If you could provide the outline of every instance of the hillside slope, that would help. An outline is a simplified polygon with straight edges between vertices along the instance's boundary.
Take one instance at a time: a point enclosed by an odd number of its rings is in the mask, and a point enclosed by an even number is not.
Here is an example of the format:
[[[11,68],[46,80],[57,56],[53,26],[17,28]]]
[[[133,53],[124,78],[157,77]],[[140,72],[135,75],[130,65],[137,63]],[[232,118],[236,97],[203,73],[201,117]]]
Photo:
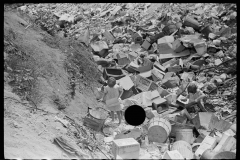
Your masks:
[[[4,105],[4,152],[5,158],[71,158],[60,150],[56,145],[52,144],[53,138],[58,135],[66,135],[67,129],[63,127],[61,123],[55,120],[54,117],[65,114],[73,118],[81,123],[81,118],[87,113],[87,107],[96,107],[100,105],[96,100],[93,91],[94,87],[98,86],[97,80],[99,79],[100,75],[96,65],[93,61],[92,56],[86,47],[82,46],[74,40],[64,39],[57,37],[53,37],[36,26],[27,27],[28,23],[25,16],[24,18],[17,13],[10,11],[4,13]],[[70,81],[73,76],[76,79],[75,84],[76,93],[73,99],[71,97],[71,88]],[[62,105],[65,109],[60,111]]]

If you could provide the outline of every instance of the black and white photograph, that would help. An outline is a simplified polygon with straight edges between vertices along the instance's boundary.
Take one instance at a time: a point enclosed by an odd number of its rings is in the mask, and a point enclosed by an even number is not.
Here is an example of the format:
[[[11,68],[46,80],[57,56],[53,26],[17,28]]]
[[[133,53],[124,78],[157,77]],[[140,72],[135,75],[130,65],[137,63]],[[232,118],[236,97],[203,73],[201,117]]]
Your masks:
[[[4,159],[115,159],[119,160],[128,159],[236,159],[237,91],[237,3],[231,3],[18,3],[4,3]]]

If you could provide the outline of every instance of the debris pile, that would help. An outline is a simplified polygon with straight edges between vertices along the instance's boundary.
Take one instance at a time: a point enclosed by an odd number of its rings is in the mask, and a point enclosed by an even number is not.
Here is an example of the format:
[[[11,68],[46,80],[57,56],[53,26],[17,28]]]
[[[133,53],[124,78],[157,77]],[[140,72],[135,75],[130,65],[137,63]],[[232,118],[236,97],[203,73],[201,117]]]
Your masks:
[[[117,159],[131,158],[136,159],[148,158],[181,159],[191,159],[198,158],[204,159],[225,158],[230,159],[236,156],[236,55],[237,50],[236,39],[236,4],[172,4],[137,4],[130,3],[126,4],[110,4],[93,8],[84,9],[81,4],[77,5],[57,4],[52,5],[42,4],[19,7],[37,15],[39,10],[50,10],[57,18],[57,26],[67,36],[73,36],[85,45],[92,49],[94,61],[98,64],[98,68],[102,73],[101,84],[106,85],[107,78],[112,77],[117,78],[117,83],[123,87],[124,91],[121,99],[125,109],[131,105],[136,104],[143,107],[146,112],[146,120],[141,126],[135,127],[123,123],[119,126],[108,123],[108,117],[101,118],[106,124],[100,124],[99,118],[91,116],[92,122],[88,127],[103,132],[100,144],[107,147],[111,146],[111,154]],[[96,89],[96,98],[101,99],[101,89]],[[75,133],[80,134],[80,130]]]

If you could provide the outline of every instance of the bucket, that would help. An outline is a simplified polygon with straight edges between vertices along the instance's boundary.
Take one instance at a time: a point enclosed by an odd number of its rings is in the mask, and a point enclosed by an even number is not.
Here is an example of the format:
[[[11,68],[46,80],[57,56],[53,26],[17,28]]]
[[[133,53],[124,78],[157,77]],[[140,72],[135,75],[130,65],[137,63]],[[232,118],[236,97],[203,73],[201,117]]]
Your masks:
[[[236,159],[236,154],[233,152],[228,151],[218,152],[219,153],[212,151],[214,150],[208,149],[205,151],[204,151],[200,159]]]
[[[188,142],[190,144],[194,143],[193,142],[193,130],[191,129],[184,129],[180,128],[176,130],[176,140],[179,141],[177,140],[182,140]]]
[[[191,17],[186,17],[184,21],[183,26],[191,27],[195,30],[198,31],[200,27],[200,26],[198,22],[198,21]]]
[[[159,117],[155,117],[151,119],[149,123],[148,131],[148,135],[149,141],[154,142],[162,143],[166,142],[167,139],[171,131],[171,125],[168,120],[167,120]]]
[[[114,68],[105,68],[103,73],[103,77],[106,81],[109,77],[113,77],[117,80],[118,80],[125,76],[123,73],[124,72],[120,69]]]
[[[174,143],[173,144],[171,148],[171,152],[173,150],[178,150],[184,158],[189,159],[193,159],[194,157],[193,153],[192,152],[192,148],[190,144],[184,141],[180,140],[181,141],[177,141]]]

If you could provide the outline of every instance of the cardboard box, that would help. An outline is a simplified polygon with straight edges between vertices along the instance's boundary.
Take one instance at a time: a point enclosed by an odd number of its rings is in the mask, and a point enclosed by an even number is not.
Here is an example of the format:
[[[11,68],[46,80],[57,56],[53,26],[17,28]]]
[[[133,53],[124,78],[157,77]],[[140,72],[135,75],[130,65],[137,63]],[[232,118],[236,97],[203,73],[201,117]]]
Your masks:
[[[114,158],[117,158],[117,154],[118,155],[123,159],[137,159],[139,158],[140,144],[133,138],[124,138],[126,139],[121,139],[113,140],[112,151],[112,152],[114,156]]]
[[[148,91],[150,87],[152,81],[146,78],[142,77],[138,75],[137,78],[137,86],[136,87],[141,90],[144,91]]]
[[[193,119],[193,124],[195,125],[196,129],[199,129],[201,126],[207,129],[208,129],[213,115],[213,113],[209,112],[199,112]]]
[[[155,67],[160,70],[163,71],[167,70],[166,69],[164,66],[159,64],[159,62],[155,62],[154,64],[154,68]]]
[[[208,149],[212,149],[216,146],[217,142],[216,138],[210,136],[206,136],[198,148],[195,153],[196,156],[199,157],[203,154],[204,151]]]
[[[117,54],[118,61],[118,65],[125,65],[130,63],[130,61],[127,55],[125,54],[119,53],[121,54]]]
[[[223,133],[223,135],[220,141],[216,147],[215,147],[213,151],[217,152],[226,151],[230,151],[232,148],[236,143],[236,139],[232,136],[226,133]]]
[[[161,104],[163,104],[167,105],[167,100],[163,98],[159,97],[156,98],[152,100],[153,104],[153,106],[156,110]]]
[[[154,67],[153,68],[151,72],[152,72],[152,77],[154,81],[154,82],[161,81],[163,78],[165,74],[166,73],[162,72]]]

